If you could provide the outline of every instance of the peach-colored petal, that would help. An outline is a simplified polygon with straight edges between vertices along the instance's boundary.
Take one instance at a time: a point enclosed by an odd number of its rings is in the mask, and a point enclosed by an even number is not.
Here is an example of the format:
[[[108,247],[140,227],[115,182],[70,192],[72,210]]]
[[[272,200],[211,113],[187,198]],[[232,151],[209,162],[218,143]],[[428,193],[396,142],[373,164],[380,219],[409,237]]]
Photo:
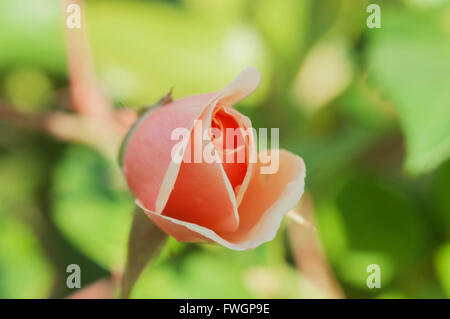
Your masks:
[[[210,163],[206,162],[202,157],[200,162],[195,162],[195,146],[202,145],[204,149],[210,141],[209,139],[203,139],[204,134],[209,126],[202,123],[210,123],[211,112],[207,112],[200,117],[201,122],[197,122],[191,134],[178,175],[176,182],[164,209],[162,215],[196,224],[219,231],[235,231],[239,223],[239,218],[236,201],[232,187],[218,158],[214,162]]]
[[[236,232],[230,233],[219,233],[223,238],[232,242],[253,246],[259,243],[272,240],[276,233],[283,217],[290,209],[296,205],[304,191],[304,180],[306,172],[303,160],[299,157],[285,150],[271,150],[269,155],[274,156],[278,151],[279,159],[279,168],[277,172],[273,174],[261,174],[261,167],[269,164],[264,164],[259,161],[255,165],[249,185],[239,208],[240,222],[239,228]]]
[[[259,85],[261,77],[259,72],[256,68],[252,67],[248,67],[243,71],[231,82],[224,88],[219,92],[220,94],[219,98],[223,103],[228,105],[232,105],[238,102],[246,97],[252,93]]]
[[[123,168],[130,188],[138,199],[142,201],[147,208],[160,213],[163,209],[173,187],[180,166],[173,162],[171,156],[172,149],[179,141],[171,139],[172,131],[176,128],[185,128],[191,131],[194,125],[194,121],[199,117],[217,93],[206,94],[191,96],[171,103],[150,111],[140,121],[134,130],[126,148]]]
[[[273,239],[280,225],[282,218],[290,209],[296,205],[302,194],[304,189],[305,167],[302,159],[285,150],[279,150],[280,165],[277,173],[270,175],[260,175],[260,168],[263,164],[258,162],[255,166],[249,186],[239,209],[241,220],[237,232],[217,233],[205,227],[173,218],[157,214],[146,208],[137,199],[137,205],[141,207],[156,224],[167,233],[180,241],[194,242],[205,241],[212,241],[234,250],[244,250],[254,248],[265,242]]]
[[[247,171],[248,160],[246,160],[247,144],[245,132],[241,127],[238,118],[243,115],[227,106],[218,106],[214,112],[212,123],[213,129],[215,129],[217,134],[220,130],[219,137],[215,136],[213,143],[222,162],[222,165],[231,184],[234,190],[242,184]],[[236,112],[238,114],[231,114],[232,111]]]
[[[238,126],[244,130],[245,137],[246,167],[246,172],[242,181],[242,182],[235,191],[237,204],[239,206],[241,202],[249,183],[252,173],[254,164],[252,160],[249,159],[256,158],[256,147],[255,136],[253,135],[252,126],[251,122],[249,118],[243,115],[234,109],[229,109],[228,112],[235,118],[238,123]]]
[[[231,82],[219,92],[218,100],[219,99],[221,104],[231,106],[248,96],[258,87],[261,79],[261,75],[257,69],[253,67],[248,67],[243,71]],[[242,184],[238,186],[236,193],[237,203],[239,207],[248,185],[252,172],[253,162],[248,162],[246,173],[243,179]],[[228,111],[238,122],[239,126],[246,130],[252,128],[250,119],[233,109],[229,109]],[[255,156],[256,148],[253,135],[249,137],[247,148],[248,157],[252,157]],[[228,168],[225,162],[224,169]]]

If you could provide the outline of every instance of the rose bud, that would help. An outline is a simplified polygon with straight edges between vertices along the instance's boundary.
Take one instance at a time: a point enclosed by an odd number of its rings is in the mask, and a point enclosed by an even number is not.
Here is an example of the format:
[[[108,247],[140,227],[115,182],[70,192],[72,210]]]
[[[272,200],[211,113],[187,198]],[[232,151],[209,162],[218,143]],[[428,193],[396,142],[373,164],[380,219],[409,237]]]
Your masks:
[[[137,199],[137,203],[153,222],[169,235],[182,242],[214,242],[234,250],[251,249],[273,239],[285,214],[297,204],[304,190],[305,166],[301,158],[285,150],[271,150],[256,154],[256,143],[250,119],[235,110],[232,106],[253,92],[260,83],[260,73],[254,68],[247,68],[233,81],[219,92],[191,96],[153,108],[143,115],[133,127],[125,140],[121,157],[122,165],[129,187]],[[268,159],[273,160],[276,156],[278,167],[274,172],[264,172]]]

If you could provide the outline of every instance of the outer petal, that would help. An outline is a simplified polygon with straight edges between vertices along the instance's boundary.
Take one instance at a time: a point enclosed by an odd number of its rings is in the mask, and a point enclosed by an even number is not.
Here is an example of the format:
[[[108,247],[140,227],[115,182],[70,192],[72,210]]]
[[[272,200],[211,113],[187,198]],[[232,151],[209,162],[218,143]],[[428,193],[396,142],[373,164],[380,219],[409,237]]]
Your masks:
[[[260,167],[264,165],[260,162],[255,165],[251,180],[239,209],[241,220],[237,232],[217,233],[205,227],[157,214],[143,207],[139,201],[136,202],[160,228],[180,241],[196,242],[201,241],[212,241],[234,250],[243,250],[255,248],[261,244],[274,238],[284,214],[294,207],[303,193],[304,188],[305,168],[303,160],[289,152],[280,149],[280,165],[277,173],[270,175],[260,175]]]
[[[165,207],[161,215],[163,215],[193,223],[219,231],[234,231],[238,228],[239,222],[236,199],[232,187],[222,166],[219,160],[211,163],[206,163],[203,159],[199,162],[195,162],[195,148],[198,147],[199,151],[203,150],[197,146],[203,145],[203,148],[211,142],[202,138],[209,127],[211,111],[214,107],[213,103],[200,118],[201,122],[197,122],[193,130],[183,158],[176,182]]]
[[[248,67],[243,71],[231,82],[224,88],[219,92],[220,96],[219,97],[224,104],[232,105],[238,102],[246,97],[252,93],[259,85],[261,77],[259,72],[256,68],[252,67]]]
[[[160,213],[164,207],[172,189],[180,166],[172,161],[171,154],[172,148],[179,142],[171,139],[172,131],[176,128],[185,128],[191,131],[195,122],[218,93],[207,94],[192,96],[179,100],[150,111],[140,122],[135,129],[126,148],[123,168],[129,186],[135,195],[148,209]]]
[[[306,170],[303,160],[299,157],[285,150],[272,150],[269,155],[274,156],[278,151],[279,159],[279,168],[277,172],[273,174],[261,174],[261,167],[266,166],[259,161],[255,164],[249,184],[239,208],[240,222],[239,228],[236,232],[230,233],[220,233],[221,237],[231,242],[251,248],[255,247],[262,243],[273,239],[280,225],[282,219],[285,214],[297,204],[303,194],[304,188],[304,179],[306,175]]]

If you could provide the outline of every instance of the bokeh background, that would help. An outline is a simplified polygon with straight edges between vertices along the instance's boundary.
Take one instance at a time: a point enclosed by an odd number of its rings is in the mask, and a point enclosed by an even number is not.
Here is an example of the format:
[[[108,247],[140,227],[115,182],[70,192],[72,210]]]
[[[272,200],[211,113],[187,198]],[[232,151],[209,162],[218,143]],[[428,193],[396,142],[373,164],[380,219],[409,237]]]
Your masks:
[[[249,252],[237,252],[213,245],[181,244],[170,238],[157,259],[145,269],[131,296],[136,298],[302,298],[345,296],[351,298],[450,298],[450,84],[450,1],[440,0],[367,1],[345,0],[245,0],[99,1],[87,0],[84,5],[82,27],[86,29],[97,82],[103,95],[109,97],[117,110],[128,110],[154,103],[173,86],[175,98],[220,89],[250,64],[262,72],[261,88],[236,107],[251,118],[255,127],[280,127],[280,146],[304,157],[307,168],[306,192],[297,212],[312,220],[317,230],[298,224],[294,218],[286,218],[275,240]],[[66,266],[80,264],[82,285],[117,277],[124,265],[127,238],[132,219],[133,200],[122,179],[117,162],[90,145],[57,137],[45,128],[46,117],[55,112],[69,114],[74,110],[69,88],[64,3],[56,0],[1,0],[0,5],[0,298],[35,298],[64,297],[74,291],[66,288]],[[366,28],[367,4],[380,4],[382,28]],[[381,289],[369,289],[366,285],[368,264],[381,265]]]

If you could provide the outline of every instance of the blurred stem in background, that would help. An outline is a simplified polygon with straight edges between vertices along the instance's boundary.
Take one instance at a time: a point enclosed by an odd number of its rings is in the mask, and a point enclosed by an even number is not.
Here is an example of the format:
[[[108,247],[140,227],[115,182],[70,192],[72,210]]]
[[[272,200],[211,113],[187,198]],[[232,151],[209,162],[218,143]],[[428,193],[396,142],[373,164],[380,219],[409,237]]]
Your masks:
[[[299,270],[301,277],[308,288],[304,290],[304,298],[346,298],[330,267],[325,256],[319,236],[315,228],[310,226],[305,227],[304,223],[299,222],[298,217],[300,216],[310,221],[315,221],[313,201],[310,194],[306,193],[301,200],[298,211],[294,210],[289,213],[290,218],[288,228],[288,232],[296,264]]]

